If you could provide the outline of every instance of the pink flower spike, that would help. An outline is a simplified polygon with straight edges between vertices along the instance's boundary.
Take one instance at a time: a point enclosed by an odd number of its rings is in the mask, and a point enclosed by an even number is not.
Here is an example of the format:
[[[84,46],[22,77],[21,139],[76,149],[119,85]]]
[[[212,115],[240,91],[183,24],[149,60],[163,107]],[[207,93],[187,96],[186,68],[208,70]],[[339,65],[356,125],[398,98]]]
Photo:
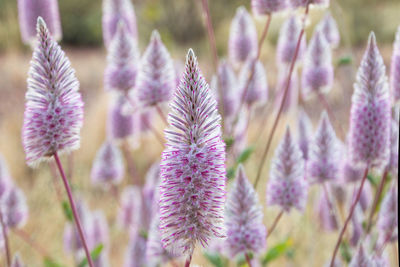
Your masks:
[[[11,176],[9,172],[8,167],[2,155],[0,153],[0,201],[5,197],[9,190],[12,188],[13,184]]]
[[[187,54],[186,69],[180,84],[175,93],[171,104],[171,111],[168,118],[171,127],[164,132],[167,140],[166,147],[163,153],[161,164],[160,206],[160,226],[163,245],[169,251],[191,257],[197,241],[205,247],[212,237],[223,237],[223,218],[225,198],[225,182],[226,178],[225,159],[225,145],[221,137],[220,116],[217,111],[217,104],[210,91],[208,85],[200,72],[197,60],[191,48]]]
[[[390,155],[390,159],[388,167],[389,170],[394,177],[398,177],[398,171],[399,165],[398,167],[399,161],[399,122],[392,118],[391,127]]]
[[[393,99],[395,102],[400,100],[400,26],[399,26],[396,33],[395,40],[393,46],[393,52],[391,60],[390,85],[392,91]]]
[[[278,12],[285,10],[288,6],[288,4],[287,0],[251,0],[251,6],[254,14],[259,15],[263,15],[270,14]]]
[[[11,228],[21,228],[25,225],[28,218],[28,208],[25,196],[22,190],[14,186],[7,194],[4,199],[2,203],[5,220],[6,225]]]
[[[37,23],[38,39],[38,43],[34,51],[28,76],[28,90],[25,96],[26,100],[22,136],[27,164],[32,167],[54,155],[78,149],[80,145],[80,132],[83,122],[83,103],[79,91],[79,83],[75,76],[75,72],[71,67],[68,59],[57,43],[52,38],[43,19],[39,17]]]
[[[349,147],[352,162],[356,164],[362,163],[374,167],[380,168],[385,167],[388,162],[390,155],[390,136],[391,120],[389,91],[384,63],[377,46],[374,33],[371,33],[369,39],[368,46],[363,57],[358,71],[352,99],[351,114],[350,113]]]
[[[289,212],[293,207],[301,211],[305,208],[307,197],[308,186],[304,176],[304,163],[301,150],[298,147],[291,136],[290,129],[287,128],[284,136],[275,152],[271,165],[270,176],[267,186],[267,204],[272,205],[277,205],[286,212]]]
[[[125,114],[124,109],[125,105],[129,104],[125,96],[121,95],[117,95],[119,96],[114,97],[110,108],[109,109],[107,121],[107,133],[108,137],[112,140],[122,140],[127,138],[134,137],[139,131],[142,126],[142,124],[139,118],[137,113],[131,114]]]
[[[325,231],[334,231],[338,229],[338,220],[335,214],[332,213],[330,208],[328,196],[323,192],[321,192],[317,201],[315,201],[315,211],[318,217],[321,228]]]
[[[298,147],[299,147],[302,153],[303,157],[304,160],[307,161],[309,157],[309,151],[312,139],[313,129],[313,127],[310,119],[306,112],[302,109],[300,109],[299,113],[297,131],[298,131],[297,138]]]
[[[123,191],[121,195],[120,203],[120,207],[118,211],[117,221],[119,226],[128,230],[133,228],[134,229],[139,227],[139,218],[138,214],[140,214],[141,202],[141,194],[140,189],[135,186],[127,186]]]
[[[296,110],[298,105],[299,83],[298,75],[297,71],[293,71],[292,75],[288,89],[287,95],[284,103],[283,104],[283,108],[282,112],[287,112],[285,113],[291,112]],[[279,67],[278,75],[277,94],[275,100],[275,106],[277,110],[278,110],[282,101],[287,84],[287,76],[288,68],[281,66],[283,67]]]
[[[92,244],[91,245],[91,250],[93,250],[100,245],[103,245],[103,249],[98,257],[94,262],[95,267],[106,267],[110,266],[108,257],[109,241],[109,229],[107,221],[102,211],[98,210],[92,213],[92,217],[91,228],[90,227],[92,237],[91,240]]]
[[[123,267],[140,267],[147,266],[146,253],[146,241],[145,237],[143,237],[139,231],[134,231],[131,235],[129,242],[128,247],[125,253],[125,258]]]
[[[352,259],[349,265],[349,267],[374,267],[374,265],[371,257],[367,253],[364,248],[363,244],[360,244],[360,245],[355,254],[356,255],[353,255]]]
[[[391,187],[385,196],[382,202],[380,210],[377,224],[380,231],[380,243],[385,242],[388,238],[388,241],[392,242],[397,241],[398,237],[398,191],[396,185],[392,185]]]
[[[327,12],[323,18],[319,23],[317,26],[317,30],[318,28],[323,34],[325,38],[332,48],[336,48],[339,44],[340,40],[340,36],[337,24],[335,20],[332,16],[330,12]]]

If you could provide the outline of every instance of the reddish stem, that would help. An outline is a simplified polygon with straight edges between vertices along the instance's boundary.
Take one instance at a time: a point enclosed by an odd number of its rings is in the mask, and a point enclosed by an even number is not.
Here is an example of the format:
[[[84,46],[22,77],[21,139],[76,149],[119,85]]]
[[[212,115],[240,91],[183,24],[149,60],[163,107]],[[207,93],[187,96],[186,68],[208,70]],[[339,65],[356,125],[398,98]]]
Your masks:
[[[284,212],[282,209],[279,214],[278,214],[270,228],[267,231],[267,240],[268,238],[275,229],[282,216]]]
[[[6,229],[6,226],[4,222],[3,217],[2,211],[0,208],[0,223],[1,225],[4,242],[5,253],[7,264],[8,267],[12,266],[11,265],[10,251],[8,237]]]
[[[165,124],[166,125],[168,125],[168,123],[167,119],[159,105],[156,105],[155,107],[158,114]]]
[[[40,245],[36,243],[28,233],[21,229],[13,229],[13,233],[17,235],[19,237],[25,242],[39,254],[44,258],[48,258],[49,253]]]
[[[208,4],[208,0],[202,0],[202,5],[203,11],[205,15],[206,19],[206,25],[210,48],[212,52],[213,58],[213,62],[215,69],[217,69],[218,63],[218,56],[216,46],[215,36],[211,18]]]
[[[192,259],[192,253],[187,259],[185,263],[185,267],[189,267]]]
[[[367,226],[366,231],[367,235],[370,232],[372,224],[372,220],[375,213],[376,208],[378,204],[380,198],[382,194],[385,183],[387,179],[388,170],[386,168],[383,174],[378,190],[375,195],[371,211],[370,212]]]
[[[248,254],[249,253],[245,253],[245,258],[249,267],[252,267],[251,259],[250,258]]]
[[[302,28],[298,39],[297,42],[295,53],[292,59],[286,84],[283,96],[280,105],[279,110],[273,124],[271,132],[268,138],[267,144],[263,153],[262,157],[254,185],[255,189],[256,188],[260,179],[264,164],[267,155],[271,145],[273,137],[283,110],[284,105],[287,95],[295,65],[296,61],[299,51],[301,43],[305,30],[305,20],[308,14],[309,10],[309,3],[307,2]]]
[[[333,217],[336,222],[337,222],[336,212],[335,210],[331,196],[326,185],[326,183],[323,183],[322,186],[327,199],[330,212],[330,217]]]
[[[87,243],[81,224],[77,211],[70,186],[68,181],[66,177],[60,160],[58,156],[57,152],[55,152],[54,155],[55,160],[58,168],[65,187],[74,217],[74,220],[80,236],[85,252],[88,262],[90,267],[94,267],[93,261],[90,254]]]
[[[129,149],[129,144],[127,140],[124,140],[124,142],[122,145],[122,149],[127,165],[129,175],[131,176],[132,182],[135,185],[137,185],[141,182],[138,180],[138,176],[136,170],[135,164],[133,158]]]
[[[323,94],[321,92],[317,92],[318,97],[322,104],[326,110],[329,116],[333,121],[336,126],[337,124],[338,130],[339,128],[340,135],[342,138],[346,138],[345,137],[344,131],[339,121],[336,117],[330,105]]]
[[[360,198],[364,184],[366,180],[368,173],[369,167],[367,166],[366,168],[357,193],[356,198],[352,204],[351,208],[350,209],[349,214],[343,226],[336,244],[332,257],[330,264],[330,267],[334,267],[335,258],[342,240],[348,224],[352,217],[356,206]]]

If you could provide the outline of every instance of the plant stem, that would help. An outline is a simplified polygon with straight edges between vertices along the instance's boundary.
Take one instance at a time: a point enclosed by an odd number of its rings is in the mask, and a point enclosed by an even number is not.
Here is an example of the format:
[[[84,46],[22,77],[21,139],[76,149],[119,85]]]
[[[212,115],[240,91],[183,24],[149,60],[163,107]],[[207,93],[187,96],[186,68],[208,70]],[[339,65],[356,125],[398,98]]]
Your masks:
[[[168,121],[162,110],[159,105],[156,105],[155,107],[158,114],[165,124],[166,125],[168,125]]]
[[[248,253],[245,253],[245,258],[249,267],[252,267],[251,260]]]
[[[211,18],[208,4],[208,0],[202,0],[202,6],[203,10],[206,20],[206,25],[210,48],[212,52],[214,68],[217,69],[218,63],[218,56],[216,46],[215,36]]]
[[[25,242],[39,254],[44,258],[49,258],[49,253],[40,245],[36,243],[28,233],[21,229],[12,229],[13,233],[19,237]]]
[[[88,262],[88,263],[90,267],[94,267],[93,261],[91,257],[90,253],[84,233],[81,224],[77,211],[70,186],[68,181],[66,177],[60,160],[58,156],[57,152],[55,152],[54,155],[55,160],[58,168],[66,190],[69,200],[74,217],[74,220],[80,236],[85,252]]]
[[[325,182],[324,184],[323,182],[322,186],[327,199],[330,212],[330,216],[334,217],[334,219],[337,223],[336,211],[334,207],[332,199],[328,189]]]
[[[302,28],[298,38],[295,53],[292,59],[286,84],[283,96],[281,100],[280,106],[272,127],[272,129],[268,138],[267,144],[263,153],[258,171],[254,185],[254,188],[256,188],[260,179],[264,164],[267,155],[271,145],[273,137],[277,127],[279,120],[283,110],[284,105],[287,95],[295,65],[296,61],[299,51],[301,43],[305,30],[305,21],[307,16],[309,12],[309,2],[308,0],[304,16]]]
[[[164,146],[164,142],[163,138],[151,124],[146,121],[145,124],[146,122],[146,127],[148,127],[152,132],[161,146]]]
[[[122,145],[122,149],[126,162],[128,170],[129,175],[130,175],[132,180],[132,184],[137,185],[139,184],[138,176],[136,170],[133,158],[132,157],[131,152],[129,149],[129,144],[127,140],[124,140],[124,142]]]
[[[378,190],[375,195],[372,207],[370,212],[368,221],[366,229],[366,234],[368,234],[370,232],[372,224],[372,220],[375,213],[376,208],[378,204],[380,198],[382,194],[385,183],[387,179],[388,170],[386,168],[383,174]]]
[[[189,267],[192,259],[192,253],[187,259],[185,263],[185,267]]]
[[[278,214],[270,228],[267,231],[267,240],[268,238],[274,230],[276,227],[282,216],[284,212],[282,209],[279,214]]]
[[[356,206],[360,198],[364,184],[368,175],[369,167],[368,165],[365,170],[364,174],[359,187],[358,192],[354,201],[351,206],[348,217],[347,217],[345,222],[343,226],[336,244],[332,257],[330,264],[330,267],[334,267],[335,258],[337,253],[344,234],[346,230],[348,224],[351,219],[354,212]]]
[[[330,105],[323,94],[321,92],[317,92],[318,97],[323,106],[326,110],[329,116],[334,122],[334,123],[338,128],[340,133],[340,137],[345,138],[344,130],[335,115]]]
[[[9,245],[7,232],[5,223],[3,219],[3,216],[2,211],[0,206],[0,223],[1,225],[4,242],[4,247],[7,264],[8,267],[12,266],[11,265],[10,250]]]

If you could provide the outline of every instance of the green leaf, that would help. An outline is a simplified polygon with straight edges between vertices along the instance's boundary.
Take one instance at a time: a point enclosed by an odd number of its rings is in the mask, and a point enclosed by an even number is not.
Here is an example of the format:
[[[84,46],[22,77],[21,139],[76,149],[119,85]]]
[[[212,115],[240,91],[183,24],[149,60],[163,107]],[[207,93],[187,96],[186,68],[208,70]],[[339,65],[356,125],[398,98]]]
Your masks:
[[[99,244],[92,250],[90,254],[92,259],[95,260],[99,257],[104,247],[104,245],[103,244]],[[86,257],[79,263],[78,267],[85,267],[88,263],[88,261]]]
[[[342,242],[339,248],[340,253],[343,259],[348,263],[351,261],[351,255],[350,248],[348,243],[344,241],[345,242]]]
[[[218,267],[223,267],[227,266],[226,261],[217,253],[210,253],[206,252],[205,251],[204,256],[213,266]]]
[[[236,171],[235,167],[229,167],[231,168],[227,169],[227,175],[226,173],[228,180],[229,180],[233,179],[235,176]]]
[[[346,56],[344,56],[338,59],[337,64],[337,66],[341,66],[348,65],[352,63],[352,56],[348,55]]]
[[[234,138],[232,137],[225,137],[224,139],[227,149],[228,150],[234,143]]]
[[[254,146],[250,146],[248,147],[242,151],[242,152],[237,159],[236,162],[238,164],[246,162],[254,151],[255,150]]]
[[[67,219],[67,220],[72,222],[73,220],[73,213],[69,204],[67,201],[63,201],[62,204],[63,211],[65,216]]]
[[[375,187],[379,186],[378,185],[377,178],[370,174],[369,175],[368,173],[367,178],[371,184]]]
[[[293,243],[291,239],[290,240],[289,238],[284,241],[279,243],[268,250],[266,254],[262,260],[262,265],[264,266],[274,260],[278,258],[284,254],[291,251],[293,247]]]
[[[45,258],[44,261],[44,267],[64,267],[64,266],[60,264],[49,258]]]

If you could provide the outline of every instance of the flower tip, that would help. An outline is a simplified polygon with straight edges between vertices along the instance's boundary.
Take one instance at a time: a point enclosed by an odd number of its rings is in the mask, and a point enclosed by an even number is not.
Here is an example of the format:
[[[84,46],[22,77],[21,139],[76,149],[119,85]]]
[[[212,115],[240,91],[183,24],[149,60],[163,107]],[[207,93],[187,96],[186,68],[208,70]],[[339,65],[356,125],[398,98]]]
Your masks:
[[[47,29],[47,26],[44,20],[40,15],[37,19],[37,32],[41,32],[43,28]]]
[[[241,15],[247,12],[246,8],[242,5],[243,6],[241,6],[237,8],[237,12],[236,13]]]
[[[161,39],[160,35],[158,31],[158,30],[153,30],[151,36],[151,41],[153,42],[162,40]]]
[[[372,31],[371,31],[368,38],[368,47],[372,48],[373,50],[376,46],[377,48],[376,38],[375,33]]]
[[[196,57],[194,52],[192,48],[189,48],[186,59],[188,60],[186,61],[191,61],[196,60]]]

